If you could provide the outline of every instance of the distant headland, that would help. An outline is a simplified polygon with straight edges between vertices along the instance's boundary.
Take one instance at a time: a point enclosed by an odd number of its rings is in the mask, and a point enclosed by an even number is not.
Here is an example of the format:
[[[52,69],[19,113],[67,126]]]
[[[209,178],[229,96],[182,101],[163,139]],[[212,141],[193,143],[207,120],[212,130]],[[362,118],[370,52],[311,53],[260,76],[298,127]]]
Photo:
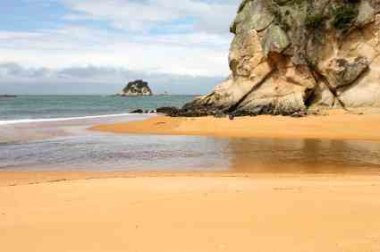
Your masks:
[[[0,95],[0,98],[15,98],[18,96],[14,95]]]

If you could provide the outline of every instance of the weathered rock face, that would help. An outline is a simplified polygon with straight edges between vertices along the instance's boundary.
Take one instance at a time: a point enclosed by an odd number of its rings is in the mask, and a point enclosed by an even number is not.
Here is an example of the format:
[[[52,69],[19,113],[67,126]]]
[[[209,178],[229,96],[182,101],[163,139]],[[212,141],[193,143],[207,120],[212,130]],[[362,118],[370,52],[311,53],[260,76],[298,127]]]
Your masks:
[[[141,80],[135,80],[137,81],[129,82],[127,85],[123,90],[123,91],[121,94],[121,96],[149,96],[153,95],[153,94],[149,86],[148,87],[148,83]]]
[[[380,106],[380,0],[244,0],[239,7],[237,16],[231,26],[231,32],[235,34],[230,50],[229,61],[231,76],[216,87],[212,93],[185,105],[180,115],[191,115],[202,110],[203,114],[227,113],[239,115],[275,114],[290,115],[301,112],[312,106],[320,106],[333,107],[337,106],[350,107]]]

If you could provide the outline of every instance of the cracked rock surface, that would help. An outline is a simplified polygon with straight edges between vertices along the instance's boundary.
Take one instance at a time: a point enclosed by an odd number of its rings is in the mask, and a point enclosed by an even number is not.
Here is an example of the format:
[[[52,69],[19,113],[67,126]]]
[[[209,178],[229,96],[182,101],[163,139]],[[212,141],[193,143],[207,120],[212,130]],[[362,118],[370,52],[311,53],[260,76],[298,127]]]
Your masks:
[[[239,115],[276,114],[291,115],[305,111],[309,108],[318,106],[354,108],[359,107],[380,107],[380,0],[244,0],[239,7],[237,15],[230,28],[235,35],[230,47],[229,62],[231,74],[226,80],[218,85],[211,94],[196,99],[182,108],[174,116],[189,116],[212,115],[223,113]]]

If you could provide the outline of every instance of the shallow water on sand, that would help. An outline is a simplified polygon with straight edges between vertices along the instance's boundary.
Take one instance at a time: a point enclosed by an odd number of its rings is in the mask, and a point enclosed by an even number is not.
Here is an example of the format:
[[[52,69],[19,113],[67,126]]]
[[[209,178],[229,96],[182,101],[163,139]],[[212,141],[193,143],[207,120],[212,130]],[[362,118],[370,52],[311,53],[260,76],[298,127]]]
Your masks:
[[[0,125],[0,170],[66,170],[127,171],[200,171],[204,172],[225,171],[250,173],[251,172],[262,173],[273,172],[278,173],[352,173],[373,172],[377,174],[380,170],[380,143],[368,141],[324,140],[313,139],[295,140],[267,139],[229,139],[205,137],[183,136],[127,135],[120,135],[90,131],[86,129],[95,124],[145,119],[145,115],[130,115],[102,118],[96,118],[50,122],[25,123],[10,125]]]
[[[211,170],[226,166],[221,154],[224,146],[216,140],[206,138],[174,136],[158,136],[118,135],[92,131],[87,128],[100,123],[109,123],[133,120],[142,120],[150,116],[144,115],[135,115],[131,114],[127,116],[111,116],[107,118],[97,118],[51,122],[25,123],[0,126],[0,169],[5,170],[85,170],[110,171],[168,171],[180,168],[184,170],[201,170],[206,169]]]

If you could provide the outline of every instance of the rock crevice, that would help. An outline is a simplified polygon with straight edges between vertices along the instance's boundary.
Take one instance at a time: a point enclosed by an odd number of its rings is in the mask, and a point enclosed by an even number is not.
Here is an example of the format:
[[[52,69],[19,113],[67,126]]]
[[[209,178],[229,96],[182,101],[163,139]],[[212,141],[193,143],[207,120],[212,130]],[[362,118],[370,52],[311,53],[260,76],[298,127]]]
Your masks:
[[[274,114],[289,115],[296,114],[316,106],[333,107],[342,106],[347,108],[380,106],[380,16],[380,0],[244,0],[238,9],[237,15],[230,28],[235,35],[230,47],[229,64],[232,73],[225,81],[218,85],[211,94],[199,98],[184,106],[176,115],[190,115],[194,114],[209,115],[223,113],[239,115]]]

